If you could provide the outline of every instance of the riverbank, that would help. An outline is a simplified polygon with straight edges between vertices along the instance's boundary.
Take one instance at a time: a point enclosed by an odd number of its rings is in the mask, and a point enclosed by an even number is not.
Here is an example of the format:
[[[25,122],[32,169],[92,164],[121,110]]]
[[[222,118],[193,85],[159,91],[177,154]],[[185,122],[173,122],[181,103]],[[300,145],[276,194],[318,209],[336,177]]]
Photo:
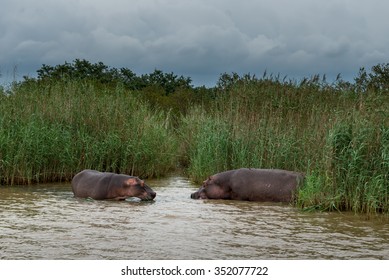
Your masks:
[[[106,85],[86,80],[28,81],[14,86],[10,92],[0,95],[0,179],[2,184],[27,184],[57,181],[69,181],[75,173],[86,168],[131,174],[146,178],[163,176],[180,167],[194,182],[200,182],[210,175],[224,170],[242,167],[278,168],[303,172],[307,175],[304,187],[300,190],[296,204],[305,209],[352,211],[366,213],[389,212],[389,95],[375,91],[355,92],[346,87],[322,86],[316,83],[283,83],[278,80],[241,77],[231,82],[222,84],[213,89],[178,89],[172,93],[161,92],[158,86],[148,87],[141,90],[132,90],[119,83]]]

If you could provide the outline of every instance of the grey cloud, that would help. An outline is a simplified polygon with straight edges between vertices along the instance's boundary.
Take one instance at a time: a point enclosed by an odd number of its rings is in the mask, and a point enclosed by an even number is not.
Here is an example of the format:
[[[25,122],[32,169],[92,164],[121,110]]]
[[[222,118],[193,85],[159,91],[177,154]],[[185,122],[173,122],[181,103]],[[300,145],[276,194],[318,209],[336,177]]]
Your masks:
[[[385,35],[389,26],[386,14],[389,3],[377,0],[368,1],[332,0],[298,0],[294,1],[280,0],[269,1],[253,0],[240,1],[204,0],[193,1],[185,0],[148,0],[128,1],[122,0],[104,1],[49,0],[21,1],[4,0],[0,14],[0,70],[17,64],[19,71],[31,74],[43,64],[57,64],[83,57],[94,62],[101,61],[110,66],[125,67],[141,72],[150,72],[156,68],[190,76],[199,84],[206,80],[216,82],[219,73],[234,71],[240,73],[261,73],[266,70],[294,77],[319,73],[333,75],[342,72],[345,76],[356,74],[360,66],[366,66],[389,61],[389,38]]]

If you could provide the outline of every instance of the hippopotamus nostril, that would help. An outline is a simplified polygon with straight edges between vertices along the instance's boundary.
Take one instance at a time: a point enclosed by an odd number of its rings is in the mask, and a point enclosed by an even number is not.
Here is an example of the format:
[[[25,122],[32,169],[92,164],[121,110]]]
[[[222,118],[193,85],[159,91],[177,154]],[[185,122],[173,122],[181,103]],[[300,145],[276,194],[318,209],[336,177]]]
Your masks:
[[[191,199],[199,199],[200,197],[199,192],[195,192],[191,194]]]

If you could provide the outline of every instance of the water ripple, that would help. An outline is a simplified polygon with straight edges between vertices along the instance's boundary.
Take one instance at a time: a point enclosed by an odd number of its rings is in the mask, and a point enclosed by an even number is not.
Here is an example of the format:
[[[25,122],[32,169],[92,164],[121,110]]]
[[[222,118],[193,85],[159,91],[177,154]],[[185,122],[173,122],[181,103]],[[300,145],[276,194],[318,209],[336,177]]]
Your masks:
[[[192,200],[189,195],[197,188],[183,176],[147,181],[158,194],[154,202],[144,202],[134,198],[123,202],[111,201],[98,201],[74,198],[69,184],[24,187],[0,187],[0,259],[389,259],[389,227],[387,221],[374,218],[369,220],[353,214],[325,213],[303,213],[287,205],[233,201],[209,200]]]

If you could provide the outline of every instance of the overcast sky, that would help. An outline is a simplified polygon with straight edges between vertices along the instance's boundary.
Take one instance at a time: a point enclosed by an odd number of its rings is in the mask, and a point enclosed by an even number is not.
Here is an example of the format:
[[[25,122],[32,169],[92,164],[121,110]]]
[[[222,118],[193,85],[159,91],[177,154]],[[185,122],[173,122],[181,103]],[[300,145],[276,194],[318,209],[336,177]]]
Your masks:
[[[0,0],[0,82],[13,77],[14,68],[19,79],[24,75],[35,76],[38,69],[44,64],[55,65],[70,62],[77,58],[103,63],[112,67],[127,67],[138,74],[149,73],[157,69],[191,77],[194,85],[214,85],[222,72],[250,73],[261,77],[264,71],[297,79],[315,74],[326,74],[329,79],[334,78],[340,72],[345,79],[353,79],[362,65],[369,69],[372,65],[389,62],[389,0],[239,0],[118,0],[102,1],[94,0]]]

